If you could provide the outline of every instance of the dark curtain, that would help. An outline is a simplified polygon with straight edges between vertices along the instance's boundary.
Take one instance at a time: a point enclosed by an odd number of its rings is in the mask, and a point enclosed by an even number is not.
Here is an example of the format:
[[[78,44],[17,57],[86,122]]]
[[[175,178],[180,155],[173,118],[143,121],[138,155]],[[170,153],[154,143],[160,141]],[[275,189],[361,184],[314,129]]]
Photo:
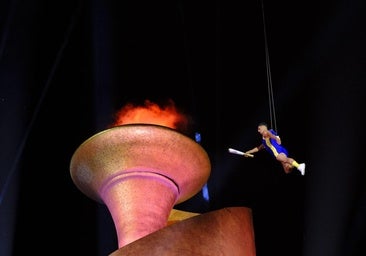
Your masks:
[[[201,144],[210,157],[212,168],[207,185],[209,199],[202,191],[175,208],[201,213],[232,206],[246,206],[252,208],[256,239],[257,255],[352,256],[365,255],[366,217],[366,178],[363,157],[364,145],[366,63],[365,2],[361,0],[313,1],[128,1],[86,1],[2,0],[0,4],[0,80],[1,142],[0,167],[0,248],[4,256],[29,254],[106,255],[118,249],[114,226],[107,208],[85,196],[72,182],[69,169],[71,157],[81,143],[110,124],[115,112],[127,103],[148,100],[162,102],[171,99],[194,118],[194,130],[202,136]],[[257,131],[257,124],[262,121],[268,122],[274,117],[277,123],[276,128],[291,156],[307,165],[305,177],[295,171],[286,176],[279,163],[264,152],[257,153],[253,159],[227,153],[229,147],[245,151],[259,145],[261,141]],[[269,113],[268,85],[273,86],[275,116]]]

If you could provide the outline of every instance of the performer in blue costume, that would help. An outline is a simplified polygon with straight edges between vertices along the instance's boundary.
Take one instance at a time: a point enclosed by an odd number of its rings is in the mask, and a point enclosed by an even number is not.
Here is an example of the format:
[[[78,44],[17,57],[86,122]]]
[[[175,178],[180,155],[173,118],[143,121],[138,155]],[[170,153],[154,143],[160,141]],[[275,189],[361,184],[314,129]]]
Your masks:
[[[300,171],[301,175],[305,175],[305,163],[300,164],[294,159],[289,157],[288,151],[281,144],[281,139],[273,129],[268,129],[268,125],[263,122],[258,125],[258,131],[262,137],[262,144],[252,149],[245,152],[247,154],[252,154],[264,149],[268,151],[272,156],[282,164],[285,173],[289,173],[292,172],[293,168],[297,168]]]

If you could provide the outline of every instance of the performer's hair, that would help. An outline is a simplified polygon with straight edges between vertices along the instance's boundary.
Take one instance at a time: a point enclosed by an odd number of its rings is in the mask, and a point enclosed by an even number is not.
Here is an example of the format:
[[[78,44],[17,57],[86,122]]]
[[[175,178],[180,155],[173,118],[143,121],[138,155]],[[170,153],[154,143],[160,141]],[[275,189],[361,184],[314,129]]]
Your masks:
[[[266,122],[261,122],[257,125],[260,126],[266,126],[268,129],[268,126]]]

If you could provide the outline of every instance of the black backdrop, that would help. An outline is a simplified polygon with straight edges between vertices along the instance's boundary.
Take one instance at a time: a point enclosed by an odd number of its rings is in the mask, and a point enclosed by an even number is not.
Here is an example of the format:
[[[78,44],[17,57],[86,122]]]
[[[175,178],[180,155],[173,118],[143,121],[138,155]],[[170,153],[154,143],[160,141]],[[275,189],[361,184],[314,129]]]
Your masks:
[[[342,255],[365,255],[366,205],[365,191],[364,142],[366,65],[365,2],[361,0],[341,1],[264,1],[263,9],[260,1],[149,1],[30,1],[2,0],[0,8],[0,87],[1,111],[0,228],[2,255],[22,255],[26,252],[40,254],[58,253],[72,255],[106,255],[118,249],[114,227],[107,210],[81,193],[72,182],[69,171],[70,160],[75,150],[85,139],[106,128],[116,110],[128,102],[147,99],[158,101],[170,98],[194,117],[197,131],[202,135],[202,145],[211,157],[212,171],[208,183],[210,199],[207,203],[200,193],[177,207],[184,210],[204,212],[231,206],[247,206],[253,208],[257,255],[302,255],[307,256]],[[307,163],[307,173],[303,177],[296,172],[285,176],[279,164],[264,153],[259,153],[251,160],[227,153],[227,147],[247,150],[261,143],[255,128],[259,121],[270,121],[268,91],[269,79],[273,87],[278,131],[291,156]]]

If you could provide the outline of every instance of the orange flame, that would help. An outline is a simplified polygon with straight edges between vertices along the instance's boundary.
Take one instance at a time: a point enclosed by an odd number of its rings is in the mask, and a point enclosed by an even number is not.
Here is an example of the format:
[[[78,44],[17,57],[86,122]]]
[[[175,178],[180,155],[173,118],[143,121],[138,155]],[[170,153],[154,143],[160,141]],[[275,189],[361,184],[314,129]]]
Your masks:
[[[115,126],[129,124],[152,124],[159,125],[175,129],[183,133],[188,132],[189,127],[190,117],[178,109],[175,104],[173,100],[169,99],[167,103],[163,107],[149,100],[145,100],[143,105],[129,103],[124,106],[116,113],[115,120],[112,126]]]

